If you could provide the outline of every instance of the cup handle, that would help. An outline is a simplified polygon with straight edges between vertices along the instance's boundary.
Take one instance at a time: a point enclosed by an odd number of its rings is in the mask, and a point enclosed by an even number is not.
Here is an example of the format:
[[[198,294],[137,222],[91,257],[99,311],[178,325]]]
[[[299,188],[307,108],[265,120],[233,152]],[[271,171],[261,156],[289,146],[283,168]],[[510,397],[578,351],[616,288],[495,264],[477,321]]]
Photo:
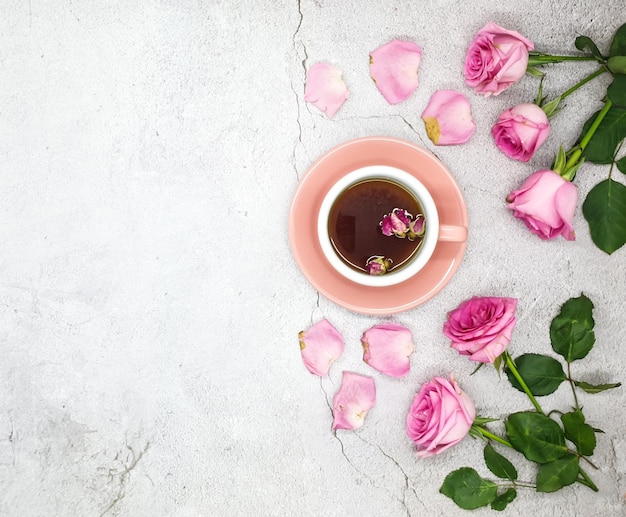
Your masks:
[[[439,232],[439,240],[449,242],[465,242],[467,239],[468,229],[464,226],[440,225]]]

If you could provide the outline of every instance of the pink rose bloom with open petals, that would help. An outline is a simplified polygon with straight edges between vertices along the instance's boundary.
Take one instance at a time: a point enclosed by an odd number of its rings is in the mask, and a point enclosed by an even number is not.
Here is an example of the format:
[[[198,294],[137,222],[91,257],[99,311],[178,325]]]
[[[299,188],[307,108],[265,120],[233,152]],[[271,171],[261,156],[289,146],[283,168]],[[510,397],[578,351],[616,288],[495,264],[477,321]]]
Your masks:
[[[553,239],[561,235],[568,240],[575,240],[575,235],[572,223],[578,199],[577,187],[572,183],[564,179],[556,172],[549,170],[541,170],[531,175],[518,190],[512,191],[507,198],[508,206],[514,213],[515,217],[521,219],[532,232],[545,240]]]
[[[468,433],[474,421],[475,415],[475,407],[472,401],[458,386],[453,377],[448,380],[441,377],[435,377],[429,382],[423,385],[415,397],[408,413],[406,421],[407,436],[417,445],[417,458],[426,458],[440,453],[462,441]]]
[[[535,104],[528,103],[519,105],[502,113],[492,129],[492,135],[498,148],[505,154],[513,159],[524,162],[528,162],[550,134],[550,124],[548,118],[543,109]]]
[[[473,88],[476,92],[486,96],[499,94],[521,78],[525,74],[528,62],[529,53],[534,47],[532,42],[517,32],[508,30],[490,22],[478,32],[471,43],[466,56],[463,71],[467,85]]]
[[[474,297],[462,303],[457,309],[448,314],[448,320],[444,323],[443,332],[451,341],[451,346],[462,355],[467,355],[471,361],[486,363],[493,363],[496,358],[502,354],[509,344],[516,321],[515,313],[518,299],[502,297]]]
[[[418,69],[421,61],[422,51],[418,45],[409,41],[393,40],[370,53],[370,74],[380,92],[390,104],[395,104],[403,101],[412,95],[418,85]]]
[[[362,334],[361,340],[364,351],[363,360],[377,370],[393,377],[403,377],[410,371],[410,356],[414,350],[414,346],[411,331],[403,326],[395,323],[387,323],[373,326]]]
[[[421,116],[424,122],[428,136],[435,145],[452,145],[466,143],[474,133],[475,128],[468,99],[461,93],[450,90],[439,90],[432,95],[428,105]]]
[[[303,361],[309,372],[315,375],[322,376],[327,375],[332,364],[337,358],[341,356],[344,350],[344,341],[342,336],[332,324],[325,319],[323,319],[305,331],[299,333],[299,342]]]
[[[354,430],[362,427],[365,417],[370,409],[373,408],[376,402],[376,393],[375,382],[373,378],[350,372],[344,371],[341,386],[334,396],[333,401],[333,414],[334,418],[333,422],[332,429],[343,429]]]
[[[308,69],[305,90],[305,95],[304,100],[312,104],[321,111],[326,113],[329,118],[333,117],[349,96],[347,88],[343,80],[341,70],[327,63],[316,63]]]

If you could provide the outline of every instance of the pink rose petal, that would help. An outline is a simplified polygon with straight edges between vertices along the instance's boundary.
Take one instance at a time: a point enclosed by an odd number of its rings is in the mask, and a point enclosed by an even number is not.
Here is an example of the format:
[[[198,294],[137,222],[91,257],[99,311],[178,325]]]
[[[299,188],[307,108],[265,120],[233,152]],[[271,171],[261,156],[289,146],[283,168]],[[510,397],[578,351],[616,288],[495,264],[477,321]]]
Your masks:
[[[378,371],[394,377],[402,377],[410,371],[410,356],[414,350],[411,331],[403,326],[393,323],[374,325],[363,333],[361,340],[364,351],[363,360]]]
[[[327,63],[316,63],[308,70],[305,88],[305,101],[312,104],[321,111],[326,113],[329,118],[333,117],[348,97],[348,90],[342,78],[342,74],[341,70]]]
[[[421,116],[424,121],[429,138],[436,145],[452,145],[466,143],[475,132],[475,125],[472,118],[469,100],[461,93],[450,90],[440,90],[433,94],[428,105]]]
[[[422,51],[418,45],[407,41],[393,40],[370,53],[370,74],[380,92],[390,104],[395,104],[406,100],[416,89],[418,85],[418,69],[421,61]]]
[[[334,417],[332,429],[343,429],[354,430],[359,428],[363,425],[366,414],[376,404],[376,391],[374,379],[370,377],[350,372],[344,371],[341,385],[333,399],[333,413]]]
[[[299,340],[303,362],[308,370],[314,375],[323,376],[327,375],[332,363],[344,352],[344,341],[340,333],[325,318],[305,331],[299,332]]]

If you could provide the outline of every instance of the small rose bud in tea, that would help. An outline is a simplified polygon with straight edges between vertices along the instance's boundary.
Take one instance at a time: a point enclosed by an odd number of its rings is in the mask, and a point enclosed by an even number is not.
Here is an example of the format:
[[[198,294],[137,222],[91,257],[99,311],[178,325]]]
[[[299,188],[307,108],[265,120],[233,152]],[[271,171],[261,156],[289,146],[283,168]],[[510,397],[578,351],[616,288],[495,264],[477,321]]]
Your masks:
[[[404,209],[395,208],[391,213],[385,215],[380,223],[382,233],[387,236],[395,235],[396,237],[405,238],[411,222],[411,214]]]
[[[382,256],[373,256],[368,259],[366,265],[367,274],[377,276],[385,274],[391,267],[391,261]]]
[[[409,226],[408,239],[412,241],[419,237],[423,236],[425,232],[425,220],[422,214],[418,214],[415,220],[411,222]]]

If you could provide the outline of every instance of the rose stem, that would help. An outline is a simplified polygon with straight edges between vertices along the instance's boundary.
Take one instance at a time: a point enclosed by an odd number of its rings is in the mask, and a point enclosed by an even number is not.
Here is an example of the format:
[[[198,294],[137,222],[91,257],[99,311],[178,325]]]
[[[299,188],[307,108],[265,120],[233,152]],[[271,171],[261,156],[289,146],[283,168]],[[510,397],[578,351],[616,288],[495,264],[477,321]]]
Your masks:
[[[608,70],[604,67],[600,68],[567,90],[560,96],[562,100],[568,96],[582,86]]]
[[[486,438],[493,440],[506,446],[510,448],[513,448],[512,444],[504,439],[490,432],[484,428],[480,427],[477,426],[476,429]]]
[[[544,414],[539,404],[529,389],[527,385],[519,373],[514,362],[509,353],[505,350],[504,354],[507,366],[514,376],[518,381],[525,392],[531,401],[538,413]]]
[[[575,403],[575,409],[578,410],[580,409],[579,403],[576,392],[575,388],[574,383],[571,376],[571,364],[568,360],[567,365],[567,371],[568,379],[572,392]]]
[[[535,53],[530,52],[529,55],[528,66],[540,66],[545,64],[556,63],[566,61],[590,61],[598,59],[594,55],[574,56],[551,55],[547,54]]]
[[[581,467],[579,467],[579,472],[583,479],[577,479],[578,482],[591,488],[593,491],[598,492],[598,488],[595,484]]]
[[[581,140],[580,144],[575,149],[575,150],[565,164],[564,170],[566,173],[563,177],[571,182],[574,176],[566,172],[574,167],[580,158],[584,150],[595,133],[604,118],[612,106],[612,102],[608,99],[604,106],[596,117],[591,126]],[[571,178],[567,177],[571,175]]]

